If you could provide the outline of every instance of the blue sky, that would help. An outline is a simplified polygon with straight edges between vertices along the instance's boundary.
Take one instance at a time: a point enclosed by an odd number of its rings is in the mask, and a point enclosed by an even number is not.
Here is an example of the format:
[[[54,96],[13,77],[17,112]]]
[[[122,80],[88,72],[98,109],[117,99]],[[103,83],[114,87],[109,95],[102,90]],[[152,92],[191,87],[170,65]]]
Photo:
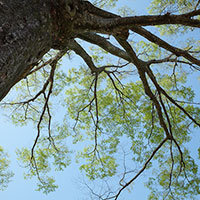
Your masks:
[[[82,176],[79,171],[76,164],[74,163],[70,166],[63,172],[57,172],[52,174],[56,176],[56,181],[59,187],[56,192],[45,195],[39,192],[35,191],[36,185],[36,179],[28,180],[24,180],[23,175],[24,169],[20,166],[15,154],[16,148],[20,148],[26,146],[32,146],[34,139],[36,135],[36,130],[30,125],[23,127],[16,127],[6,118],[2,115],[0,115],[0,129],[1,139],[0,143],[10,155],[11,165],[11,169],[14,171],[15,175],[12,182],[10,183],[8,188],[4,191],[0,192],[0,199],[7,200],[19,199],[20,200],[36,200],[61,200],[65,199],[74,200],[79,200],[87,199],[87,193],[81,183]],[[141,177],[134,183],[133,189],[131,193],[125,192],[122,195],[122,199],[131,200],[138,199],[143,200],[147,199],[148,192],[144,189],[143,182],[143,177]],[[125,0],[123,1],[119,1],[119,6],[126,5],[135,9],[137,13],[146,14],[144,9],[150,0]],[[63,64],[67,66],[73,63],[65,61]],[[195,140],[197,145],[200,141],[198,136]],[[80,60],[78,60],[74,63],[79,64]]]

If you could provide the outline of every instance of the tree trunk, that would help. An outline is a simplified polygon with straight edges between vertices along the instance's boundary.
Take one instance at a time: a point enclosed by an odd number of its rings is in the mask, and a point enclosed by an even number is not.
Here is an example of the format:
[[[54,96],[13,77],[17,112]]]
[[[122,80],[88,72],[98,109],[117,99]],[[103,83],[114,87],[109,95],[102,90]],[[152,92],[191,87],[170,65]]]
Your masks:
[[[51,48],[56,49],[65,49],[70,38],[74,38],[79,32],[87,29],[88,13],[86,11],[91,3],[80,0],[1,0],[0,3],[0,101],[4,98],[11,88],[29,72],[33,67]],[[82,23],[87,25],[77,29],[75,26],[75,20],[78,27]],[[81,16],[85,13],[84,17]]]
[[[27,0],[1,0],[0,3],[0,100],[2,100],[14,84],[20,80],[23,75],[26,71],[30,70],[34,63],[35,63],[47,52],[48,52],[52,45],[52,22],[50,12],[50,5],[47,1]]]

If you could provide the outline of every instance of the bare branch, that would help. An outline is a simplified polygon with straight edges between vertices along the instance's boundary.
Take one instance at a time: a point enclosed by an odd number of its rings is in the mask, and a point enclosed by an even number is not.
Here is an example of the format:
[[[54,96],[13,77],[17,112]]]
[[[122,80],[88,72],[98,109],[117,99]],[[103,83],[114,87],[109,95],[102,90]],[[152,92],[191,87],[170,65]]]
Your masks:
[[[38,140],[40,136],[40,126],[44,116],[46,110],[48,106],[49,99],[52,92],[54,79],[54,75],[56,67],[56,65],[58,61],[55,61],[51,64],[52,68],[48,79],[50,83],[48,94],[46,98],[45,99],[45,103],[43,107],[42,113],[41,113],[39,121],[37,125],[37,131],[38,131],[35,141],[31,150],[31,161],[34,157],[34,150],[38,141]],[[43,91],[44,96],[45,98],[45,91]]]
[[[96,72],[98,69],[94,64],[91,57],[88,54],[75,40],[70,40],[68,44],[68,46],[71,50],[76,51],[74,52],[83,58],[83,59],[86,63],[90,69],[92,73]]]
[[[142,169],[129,181],[120,189],[116,195],[108,198],[109,199],[113,199],[117,200],[122,191],[126,188],[138,178],[144,171],[149,163],[150,163],[154,156],[160,149],[165,143],[168,139],[169,138],[165,138],[152,153],[148,160],[145,163]]]
[[[122,17],[118,17],[112,18],[112,16],[106,17],[105,14],[102,16],[98,13],[94,13],[90,11],[82,15],[81,18],[76,19],[75,23],[75,27],[76,27],[78,31],[80,31],[84,30],[89,27],[91,31],[109,34],[112,34],[113,32],[118,33],[122,36],[124,36],[124,33],[127,34],[127,30],[134,26],[151,26],[158,25],[175,24],[186,25],[184,26],[195,27],[200,28],[200,21],[196,19],[194,19],[190,18],[197,15],[200,13],[200,9],[195,11],[183,14],[177,15],[172,15],[168,13],[163,15],[150,15],[140,16]],[[87,23],[82,23],[84,19],[82,18],[87,19]]]
[[[34,73],[44,67],[48,65],[51,65],[54,61],[58,61],[59,60],[67,53],[68,49],[64,49],[66,50],[62,50],[57,53],[56,56],[55,56],[52,58],[51,58],[45,62],[41,65],[37,67],[28,73],[26,76],[28,76]]]
[[[136,26],[130,29],[135,32],[144,37],[150,41],[154,43],[168,51],[169,51],[178,57],[181,56],[192,62],[192,63],[197,65],[200,66],[200,60],[192,56],[186,51],[173,46],[169,44],[155,35],[143,28],[138,26]],[[152,62],[151,60],[150,62]]]

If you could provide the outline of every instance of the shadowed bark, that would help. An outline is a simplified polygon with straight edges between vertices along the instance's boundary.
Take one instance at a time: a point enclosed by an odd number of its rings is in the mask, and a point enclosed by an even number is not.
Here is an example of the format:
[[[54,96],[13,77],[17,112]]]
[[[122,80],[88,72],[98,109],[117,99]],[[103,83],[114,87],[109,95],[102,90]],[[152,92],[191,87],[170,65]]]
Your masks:
[[[52,48],[57,49],[62,49],[63,35],[65,35],[65,41],[70,37],[71,28],[70,15],[66,15],[66,11],[64,1],[42,0],[2,0],[0,3],[0,100],[2,100],[12,87],[16,83],[24,77],[44,55],[46,53]]]
[[[23,77],[23,74],[30,70],[35,63],[51,48],[52,42],[52,38],[51,34],[52,30],[52,25],[49,6],[47,5],[45,1],[19,1],[5,0],[1,1],[0,8],[0,99],[2,99],[8,92],[13,85]]]

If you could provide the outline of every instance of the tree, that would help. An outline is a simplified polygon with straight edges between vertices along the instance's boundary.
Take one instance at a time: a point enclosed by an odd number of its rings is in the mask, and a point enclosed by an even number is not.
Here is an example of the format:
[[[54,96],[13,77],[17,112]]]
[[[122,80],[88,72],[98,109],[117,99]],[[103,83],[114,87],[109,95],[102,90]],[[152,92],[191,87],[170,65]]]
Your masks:
[[[14,123],[25,124],[32,121],[36,126],[37,135],[31,149],[18,150],[19,159],[28,167],[27,178],[38,176],[38,190],[48,193],[56,189],[55,180],[47,175],[51,169],[62,170],[70,164],[70,157],[71,151],[65,144],[66,138],[72,138],[73,143],[85,142],[86,146],[76,155],[80,163],[80,168],[91,181],[100,180],[106,180],[120,174],[118,182],[113,190],[105,187],[105,191],[101,194],[93,190],[90,186],[86,184],[95,198],[100,199],[119,199],[122,192],[126,189],[143,173],[148,170],[152,174],[145,185],[152,191],[148,199],[195,199],[199,194],[200,178],[198,167],[200,152],[200,147],[194,156],[186,146],[191,140],[194,129],[200,126],[199,111],[199,103],[195,102],[195,93],[188,81],[198,73],[200,64],[199,56],[200,52],[199,41],[196,35],[199,31],[200,25],[200,0],[163,0],[152,0],[149,11],[150,15],[133,16],[132,12],[126,8],[121,8],[118,15],[101,9],[105,6],[113,6],[117,1],[102,1],[98,3],[78,0],[37,0],[15,1],[1,0],[0,5],[0,33],[0,99],[6,101],[1,104],[5,109],[14,109],[12,117]],[[80,56],[85,64],[79,67],[72,67],[67,74],[60,62],[62,57],[72,57],[73,52]],[[67,112],[64,117],[63,123],[56,121],[52,114],[55,105],[57,108],[66,107]],[[4,98],[11,88],[18,88],[18,97],[11,100]],[[136,170],[126,164],[128,158],[132,164],[138,164]],[[95,45],[90,48],[83,41]],[[9,173],[7,181],[12,177]],[[125,147],[119,148],[125,142]]]

